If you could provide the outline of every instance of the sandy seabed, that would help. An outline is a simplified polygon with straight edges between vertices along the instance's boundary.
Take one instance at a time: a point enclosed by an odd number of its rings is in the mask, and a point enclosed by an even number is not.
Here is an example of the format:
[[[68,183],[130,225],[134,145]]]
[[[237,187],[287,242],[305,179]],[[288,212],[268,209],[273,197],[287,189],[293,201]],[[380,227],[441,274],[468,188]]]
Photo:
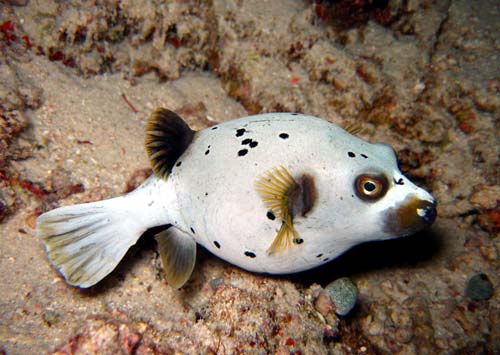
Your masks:
[[[0,1],[0,354],[500,354],[499,294],[500,212],[499,208],[500,4],[496,1],[389,1],[378,7],[367,2],[253,1],[172,1],[166,2],[110,1],[68,2],[63,1]],[[34,234],[34,222],[37,215],[54,207],[112,197],[133,189],[150,173],[143,146],[145,121],[156,107],[168,107],[186,119],[193,129],[258,112],[293,111],[315,115],[343,125],[362,124],[359,136],[370,141],[390,143],[397,152],[401,167],[413,181],[431,191],[438,201],[438,218],[432,228],[412,237],[360,246],[324,267],[299,275],[278,278],[247,273],[201,250],[193,278],[182,290],[172,290],[163,278],[155,244],[148,234],[130,251],[116,270],[98,286],[84,291],[67,286],[48,261],[42,244]],[[359,289],[358,306],[346,317],[338,317],[324,295],[324,287],[340,276],[349,276]]]

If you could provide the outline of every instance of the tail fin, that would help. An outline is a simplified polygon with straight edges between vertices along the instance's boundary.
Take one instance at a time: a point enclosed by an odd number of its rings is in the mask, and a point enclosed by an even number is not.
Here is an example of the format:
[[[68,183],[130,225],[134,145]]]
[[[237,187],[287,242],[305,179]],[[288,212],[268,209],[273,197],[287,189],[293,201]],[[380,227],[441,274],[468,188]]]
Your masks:
[[[138,221],[133,219],[127,207],[128,202],[124,196],[112,199],[90,203],[58,208],[43,214],[37,218],[37,234],[43,241],[51,261],[69,284],[84,288],[90,287],[100,281],[114,269],[130,247],[135,244],[138,239],[147,228]]]

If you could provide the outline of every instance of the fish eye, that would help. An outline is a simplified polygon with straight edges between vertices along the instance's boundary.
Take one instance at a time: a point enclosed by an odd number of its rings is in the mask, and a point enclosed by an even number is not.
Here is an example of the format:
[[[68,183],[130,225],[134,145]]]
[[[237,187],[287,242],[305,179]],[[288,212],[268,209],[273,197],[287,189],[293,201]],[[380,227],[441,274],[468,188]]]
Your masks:
[[[381,198],[387,193],[389,185],[388,180],[384,175],[364,174],[357,177],[355,181],[355,186],[356,195],[361,199],[367,201],[375,201]]]

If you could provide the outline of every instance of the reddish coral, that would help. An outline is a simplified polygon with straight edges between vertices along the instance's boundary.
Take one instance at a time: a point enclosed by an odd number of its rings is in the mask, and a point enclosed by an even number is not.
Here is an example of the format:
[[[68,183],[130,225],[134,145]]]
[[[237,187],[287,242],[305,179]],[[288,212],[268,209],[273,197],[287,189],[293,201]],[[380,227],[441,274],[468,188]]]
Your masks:
[[[32,47],[32,43],[28,35],[22,33],[22,31],[18,24],[11,20],[7,20],[0,24],[0,40],[4,42],[8,47],[15,44],[19,45],[20,44],[24,47],[23,50],[28,49]]]
[[[321,1],[317,1],[314,5],[314,9],[316,14],[321,20],[325,22],[332,18],[336,19],[342,25],[346,27],[356,26],[366,22],[370,19],[373,19],[383,25],[389,25],[395,17],[396,8],[392,8],[389,1],[385,0],[374,1],[372,0],[325,0]]]
[[[2,35],[2,37],[6,44],[9,45],[13,42],[17,40],[17,36],[14,34],[15,30],[13,22],[12,23],[11,19],[0,24],[0,32]]]
[[[491,209],[483,212],[479,215],[478,221],[480,226],[485,230],[492,233],[498,233],[500,230],[500,209]]]

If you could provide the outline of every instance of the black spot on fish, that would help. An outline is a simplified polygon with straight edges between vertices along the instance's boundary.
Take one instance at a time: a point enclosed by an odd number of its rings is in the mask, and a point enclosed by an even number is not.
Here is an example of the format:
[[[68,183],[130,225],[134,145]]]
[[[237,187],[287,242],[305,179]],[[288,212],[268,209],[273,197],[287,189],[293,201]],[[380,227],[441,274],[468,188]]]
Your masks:
[[[326,262],[330,260],[330,258],[328,257],[326,258],[325,259],[324,257],[323,262]]]
[[[182,161],[178,161],[180,162],[177,162],[175,166],[178,167],[180,167],[182,163]]]
[[[321,253],[316,255],[317,258],[320,258],[324,255]]]
[[[208,196],[208,192],[207,193],[206,191],[205,196]]]
[[[299,114],[297,113],[291,113],[291,115],[296,116]]]
[[[252,141],[252,143],[251,141],[249,145],[250,147],[251,148],[255,148],[258,144],[258,142],[256,141]]]
[[[355,153],[351,152],[348,152],[348,156],[352,158],[354,158],[356,156]]]
[[[285,133],[281,133],[280,132],[279,137],[283,139],[287,139],[289,138],[289,134]]]
[[[247,154],[248,152],[248,150],[247,149],[243,149],[239,151],[238,152],[238,156],[243,156]]]
[[[246,131],[246,129],[244,128],[240,128],[242,129],[237,129],[236,133],[236,137],[241,137]]]
[[[251,143],[252,141],[252,139],[251,138],[248,138],[244,139],[241,143],[242,145],[246,145]]]
[[[195,234],[195,231],[192,226],[190,229],[193,234]]]
[[[301,244],[305,241],[301,238],[296,238],[298,239],[294,239],[294,243],[297,244]]]
[[[220,248],[221,247],[219,242],[217,241],[213,241],[214,244],[219,250]]]
[[[273,220],[275,220],[276,217],[272,211],[268,211],[266,215],[268,219]]]
[[[364,154],[360,154],[361,156],[362,157],[366,159],[368,158],[368,156]]]
[[[219,129],[218,128],[218,126],[214,126],[210,129],[213,130]]]
[[[394,183],[398,185],[404,185],[404,180],[401,178],[397,180],[395,179],[394,178]]]
[[[210,151],[208,148],[205,152],[205,155],[207,155],[211,152]]]
[[[248,257],[253,258],[257,257],[255,256],[257,255],[253,252],[249,251],[245,251],[244,254],[245,255]]]

